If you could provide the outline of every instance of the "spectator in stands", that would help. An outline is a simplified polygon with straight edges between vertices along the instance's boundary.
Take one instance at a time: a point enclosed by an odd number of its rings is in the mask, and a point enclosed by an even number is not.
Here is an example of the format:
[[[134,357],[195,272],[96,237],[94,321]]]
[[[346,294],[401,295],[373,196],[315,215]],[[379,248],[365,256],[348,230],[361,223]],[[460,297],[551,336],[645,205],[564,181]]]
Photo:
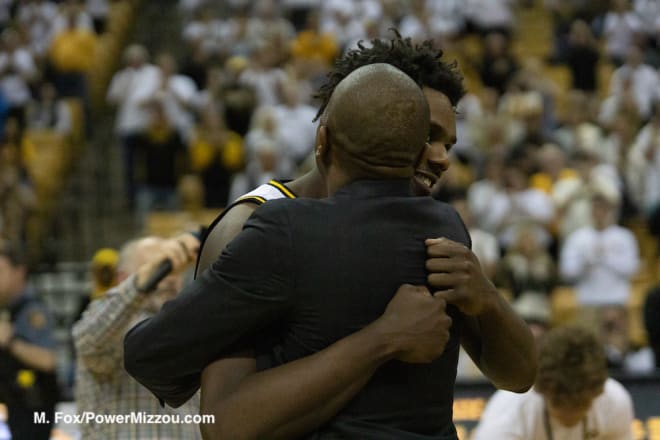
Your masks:
[[[136,138],[136,169],[138,173],[138,183],[136,204],[138,219],[144,221],[149,211],[156,209],[161,210],[173,210],[178,208],[178,202],[176,188],[180,177],[185,173],[188,167],[185,152],[185,144],[180,134],[169,121],[166,114],[165,105],[162,101],[156,99],[149,104],[148,108],[151,113],[149,127]]]
[[[514,26],[513,0],[467,0],[465,7],[465,13],[470,26],[475,29],[482,35],[486,35],[493,32],[496,32],[507,37],[511,36]]]
[[[20,121],[24,121],[24,108],[31,98],[30,86],[37,76],[38,71],[31,53],[24,47],[21,44],[19,35],[13,29],[5,29],[0,37],[2,45],[0,52],[0,90],[9,105],[9,113],[18,117]]]
[[[51,42],[52,36],[52,25],[58,14],[58,7],[54,2],[45,0],[34,0],[30,1],[17,2],[15,17],[19,28],[29,41],[28,45],[34,59],[38,61],[44,58]]]
[[[524,224],[520,224],[515,232],[515,237],[513,243],[507,250],[498,267],[497,285],[505,288],[512,294],[513,298],[517,299],[524,295],[534,295],[549,296],[554,288],[557,280],[556,268],[551,256],[541,244],[534,229]]]
[[[277,105],[273,108],[273,116],[279,142],[286,148],[285,153],[293,162],[297,166],[313,151],[316,134],[316,124],[314,120],[317,110],[313,107],[304,103],[300,95],[299,84],[295,79],[290,78],[280,84],[279,91],[281,104]]]
[[[75,394],[78,413],[90,411],[94,414],[116,414],[145,413],[149,415],[195,415],[199,413],[199,398],[194,398],[176,410],[161,406],[153,395],[128,375],[123,368],[123,336],[132,325],[158,311],[164,302],[170,299],[180,291],[182,284],[181,270],[194,260],[198,247],[198,241],[190,234],[184,234],[175,239],[167,240],[153,236],[128,242],[122,247],[118,264],[118,274],[119,284],[101,298],[93,301],[83,315],[82,319],[73,326],[72,332],[77,354],[76,385]],[[85,423],[80,425],[82,438],[93,440],[119,439],[134,440],[161,438],[188,440],[201,438],[198,424],[154,424],[145,422],[141,423]],[[145,284],[161,262],[168,258],[175,271],[150,291],[145,289]]]
[[[643,25],[640,19],[630,8],[630,4],[628,0],[613,0],[611,9],[605,16],[603,26],[603,33],[605,40],[605,49],[612,62],[617,65],[621,65],[634,41],[635,34],[643,30]]]
[[[595,93],[597,89],[597,74],[596,69],[599,59],[598,43],[592,34],[589,25],[581,20],[573,22],[568,39],[568,45],[566,53],[566,62],[571,72],[572,82],[572,88],[591,93]]]
[[[660,285],[655,285],[647,294],[647,295],[643,311],[644,321],[650,347],[653,353],[655,361],[655,367],[656,371],[660,371],[660,322],[657,318],[660,312]]]
[[[28,239],[29,229],[34,222],[37,211],[37,202],[35,194],[31,186],[21,176],[21,171],[12,157],[16,152],[0,146],[0,237],[22,244]]]
[[[38,99],[32,100],[27,109],[27,125],[28,129],[44,130],[52,130],[65,136],[70,135],[72,130],[72,117],[71,110],[66,102],[58,97],[57,91],[52,83],[48,82],[43,82],[39,88]]]
[[[145,106],[154,96],[162,83],[160,69],[148,63],[148,54],[145,48],[139,45],[131,45],[124,51],[124,60],[126,67],[115,74],[112,79],[107,94],[107,102],[119,107],[115,125],[115,130],[122,143],[124,164],[125,182],[130,207],[134,204],[135,191],[134,158],[137,136],[146,129],[149,123],[149,112]]]
[[[8,425],[14,439],[48,440],[54,418],[54,409],[59,395],[55,374],[56,362],[55,343],[52,332],[53,321],[47,309],[38,298],[28,283],[25,258],[17,245],[2,241],[0,245],[0,400],[6,404],[8,409]],[[45,413],[47,423],[35,423],[34,413]]]
[[[650,216],[652,212],[660,206],[660,97],[655,102],[651,119],[639,132],[629,152],[629,163],[630,167],[628,180],[632,185],[633,193],[636,197],[638,205],[645,216]]]
[[[249,32],[253,41],[267,41],[274,47],[283,48],[287,46],[288,42],[294,38],[295,34],[295,30],[293,26],[287,19],[282,16],[282,7],[279,1],[271,0],[257,0],[254,4],[252,17],[249,24],[250,28]]]
[[[255,47],[251,55],[249,65],[241,74],[239,80],[241,84],[252,87],[256,94],[258,105],[263,106],[272,106],[280,103],[278,90],[281,85],[286,79],[286,74],[284,70],[278,66],[279,60],[279,55],[275,49],[267,41],[260,41]]]
[[[161,53],[157,59],[157,65],[160,69],[161,75],[161,82],[155,98],[161,102],[164,107],[165,114],[170,124],[177,129],[180,135],[185,139],[189,137],[194,121],[194,106],[198,100],[198,92],[197,87],[193,80],[187,76],[178,73],[178,66],[176,61],[172,54],[166,53]]]
[[[484,48],[479,70],[481,80],[484,86],[496,89],[501,96],[506,91],[509,83],[518,69],[518,63],[514,56],[510,51],[510,44],[506,37],[499,33],[489,33],[484,40]]]
[[[638,111],[642,118],[648,118],[651,114],[653,103],[660,93],[660,79],[657,72],[650,66],[643,63],[643,54],[639,46],[633,45],[628,47],[626,54],[626,62],[613,73],[610,84],[610,93],[614,94],[620,93],[623,88],[623,82],[628,78],[630,78],[633,96],[637,105]]]
[[[110,5],[108,0],[86,0],[86,9],[92,19],[93,25],[94,30],[96,34],[101,34],[105,33],[107,20],[110,12]]]
[[[331,65],[338,54],[339,50],[336,38],[333,34],[320,31],[319,12],[314,10],[309,12],[304,28],[296,35],[291,44],[291,54],[295,62],[304,64],[304,68],[314,73],[325,71]]]
[[[352,42],[364,39],[365,33],[364,24],[362,18],[359,13],[360,4],[349,0],[330,0],[323,2],[320,15],[321,27],[321,32],[331,34],[335,36],[342,51]]]
[[[625,319],[627,302],[630,294],[631,280],[640,268],[640,261],[637,241],[631,231],[616,224],[620,199],[616,196],[595,193],[592,198],[593,225],[583,227],[570,234],[561,247],[559,262],[560,274],[564,281],[575,285],[576,297],[582,316],[581,321],[597,331],[601,329],[603,311],[610,308],[616,309],[621,320]]]
[[[68,28],[71,27],[94,33],[94,27],[92,18],[86,8],[83,0],[66,0],[60,5],[58,15],[56,16],[52,25],[52,34],[56,35]]]
[[[226,61],[225,69],[226,77],[223,82],[222,91],[222,102],[224,106],[224,111],[225,121],[228,128],[242,136],[245,136],[249,130],[253,114],[258,105],[258,101],[257,94],[253,88],[248,85],[241,83],[239,79],[247,64],[244,58],[238,57],[233,57]]]
[[[60,96],[80,98],[87,106],[88,97],[87,84],[87,74],[94,63],[96,54],[97,38],[93,31],[76,24],[76,16],[74,10],[69,10],[65,16],[64,26],[54,36],[49,50],[50,60],[53,70],[54,82]]]
[[[485,274],[491,279],[494,277],[500,257],[500,250],[495,236],[481,229],[477,228],[474,224],[473,215],[470,211],[467,203],[465,193],[455,195],[451,202],[452,206],[456,209],[469,232],[472,242],[472,250],[478,258]]]
[[[642,116],[636,101],[632,75],[629,71],[628,73],[622,73],[618,78],[619,84],[601,104],[597,119],[599,124],[604,128],[608,129],[614,126],[618,120],[625,119],[628,124],[635,130],[639,127]]]
[[[633,406],[631,396],[621,384],[608,376],[604,352],[596,336],[584,328],[567,326],[550,330],[541,340],[539,355],[539,370],[534,388],[526,393],[516,394],[498,390],[489,400],[478,426],[473,435],[473,440],[502,440],[516,438],[533,440],[548,439],[595,438],[632,439]]]
[[[223,208],[232,200],[228,199],[231,177],[233,173],[239,171],[244,165],[245,157],[242,138],[236,133],[226,128],[223,117],[216,105],[209,105],[202,110],[200,123],[194,129],[189,147],[190,161],[192,170],[200,176],[204,189],[204,206],[211,208]]]
[[[504,168],[504,193],[503,204],[504,216],[499,226],[498,239],[501,247],[507,248],[512,245],[516,237],[517,231],[521,224],[528,226],[542,248],[547,248],[551,242],[551,237],[549,233],[549,226],[555,215],[554,206],[550,197],[544,192],[530,186],[529,177],[521,167],[520,163],[510,161]]]

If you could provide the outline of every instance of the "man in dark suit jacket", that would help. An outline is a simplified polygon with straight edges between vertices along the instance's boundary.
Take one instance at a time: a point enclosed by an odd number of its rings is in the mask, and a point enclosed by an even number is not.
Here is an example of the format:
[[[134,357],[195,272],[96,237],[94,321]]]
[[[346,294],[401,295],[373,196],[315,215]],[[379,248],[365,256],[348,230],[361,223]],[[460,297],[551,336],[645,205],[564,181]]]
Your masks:
[[[197,391],[200,370],[219,356],[247,347],[259,346],[259,336],[266,333],[279,335],[279,349],[270,356],[271,365],[289,362],[315,352],[369,324],[382,314],[400,283],[426,284],[424,238],[442,236],[469,246],[469,236],[454,210],[427,197],[412,197],[408,190],[414,162],[423,149],[429,125],[428,107],[420,90],[408,76],[388,65],[375,64],[356,70],[336,88],[319,129],[316,156],[331,196],[323,200],[301,199],[274,201],[259,208],[246,224],[244,231],[226,248],[216,264],[152,319],[138,324],[125,338],[125,365],[130,374],[170,404],[179,405]],[[456,439],[451,417],[457,357],[463,315],[455,307],[447,307],[453,322],[450,339],[441,358],[424,365],[412,365],[392,360],[366,376],[372,378],[339,415],[317,431],[316,438],[382,438]]]

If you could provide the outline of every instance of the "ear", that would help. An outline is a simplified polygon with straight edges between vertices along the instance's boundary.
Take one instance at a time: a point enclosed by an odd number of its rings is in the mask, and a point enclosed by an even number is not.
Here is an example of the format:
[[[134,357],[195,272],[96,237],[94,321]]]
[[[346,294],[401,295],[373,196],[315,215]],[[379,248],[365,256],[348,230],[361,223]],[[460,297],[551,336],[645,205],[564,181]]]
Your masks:
[[[329,139],[327,126],[323,125],[320,125],[317,131],[315,151],[315,157],[318,169],[323,172],[327,169],[330,161],[330,151],[331,151]]]

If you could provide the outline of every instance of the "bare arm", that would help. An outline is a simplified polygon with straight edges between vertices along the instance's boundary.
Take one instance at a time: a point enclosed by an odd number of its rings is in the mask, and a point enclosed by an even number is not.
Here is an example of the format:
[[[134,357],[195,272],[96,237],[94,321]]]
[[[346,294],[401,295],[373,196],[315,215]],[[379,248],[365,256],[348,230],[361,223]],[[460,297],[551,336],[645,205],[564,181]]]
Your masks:
[[[443,238],[427,240],[429,283],[434,288],[441,290],[435,294],[445,299],[447,303],[456,305],[467,317],[462,343],[467,352],[487,377],[499,388],[515,392],[524,392],[530,388],[535,378],[537,365],[534,339],[526,323],[517,315],[484,274],[476,256],[464,245]]]
[[[259,205],[251,203],[241,203],[230,209],[222,218],[221,222],[212,226],[199,252],[199,258],[196,271],[196,277],[209,268],[218,257],[229,242],[240,233],[245,222]]]
[[[54,351],[46,348],[17,339],[15,339],[8,345],[8,349],[13,356],[22,362],[38,370],[45,371],[45,372],[54,371],[56,364],[56,356]]]

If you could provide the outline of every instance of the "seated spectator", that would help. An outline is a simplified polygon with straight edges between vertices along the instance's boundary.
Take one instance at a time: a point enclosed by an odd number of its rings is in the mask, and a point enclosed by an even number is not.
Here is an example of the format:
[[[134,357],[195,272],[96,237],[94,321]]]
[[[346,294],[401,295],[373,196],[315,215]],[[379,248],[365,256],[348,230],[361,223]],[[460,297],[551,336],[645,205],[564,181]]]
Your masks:
[[[608,376],[604,352],[596,336],[584,328],[567,326],[551,330],[541,340],[539,354],[539,370],[534,388],[526,393],[518,394],[498,390],[488,402],[478,426],[473,435],[473,440],[506,440],[516,438],[530,440],[553,439],[594,438],[632,439],[633,406],[631,396],[620,383]]]
[[[622,64],[626,55],[634,40],[635,34],[643,30],[643,25],[640,19],[630,8],[630,4],[628,0],[613,0],[612,5],[612,9],[605,15],[603,27],[603,35],[605,39],[605,49],[612,62],[618,65]]]
[[[58,15],[54,19],[52,26],[52,34],[56,35],[66,29],[71,27],[89,32],[94,33],[94,27],[92,18],[86,8],[83,0],[65,0],[60,6]]]
[[[74,11],[70,10],[64,17],[64,26],[55,33],[49,51],[49,57],[53,70],[55,84],[60,96],[69,97],[77,97],[87,102],[87,74],[94,63],[96,54],[97,38],[93,31],[83,27],[77,26]]]
[[[630,167],[627,181],[632,185],[632,192],[644,216],[650,216],[652,212],[660,206],[660,98],[654,104],[652,118],[639,132],[628,154],[628,163]]]
[[[43,59],[50,45],[52,37],[52,25],[59,12],[56,4],[50,1],[44,0],[34,0],[30,1],[18,2],[15,15],[17,19],[18,29],[26,36],[29,41],[28,46],[35,60],[39,61]]]
[[[592,198],[593,225],[583,227],[568,235],[560,250],[559,267],[562,279],[575,286],[577,303],[580,307],[581,321],[596,331],[602,329],[603,315],[607,309],[613,308],[618,309],[621,319],[625,319],[626,305],[629,298],[632,278],[639,270],[640,262],[637,240],[631,231],[616,223],[619,204],[619,199],[596,193]]]
[[[568,40],[568,45],[566,55],[566,62],[571,72],[572,84],[572,88],[591,93],[595,93],[597,89],[597,74],[596,69],[599,59],[598,43],[592,34],[588,24],[583,21],[579,20],[572,24]]]
[[[110,8],[109,0],[86,0],[86,10],[90,15],[92,19],[93,23],[93,27],[96,34],[102,34],[105,32]]]
[[[139,220],[144,220],[148,212],[155,209],[166,210],[175,210],[178,206],[178,202],[176,190],[178,179],[186,171],[185,145],[180,135],[176,129],[169,121],[165,112],[164,104],[156,99],[148,106],[151,112],[151,121],[145,132],[136,139],[137,153],[136,169],[138,174],[137,212]]]
[[[478,258],[484,272],[491,280],[494,277],[498,263],[500,259],[500,252],[496,237],[492,234],[478,228],[474,225],[473,215],[469,209],[464,192],[455,196],[451,201],[452,206],[454,207],[461,217],[470,234],[472,241],[472,250]]]
[[[282,104],[273,107],[273,116],[279,142],[285,147],[285,153],[293,162],[297,166],[313,151],[316,134],[316,124],[314,120],[318,109],[304,103],[301,98],[298,82],[292,79],[288,80],[280,84],[279,90]]]
[[[660,371],[660,320],[656,319],[660,311],[660,286],[656,285],[648,292],[644,307],[643,313],[645,326],[648,337],[649,345],[653,353],[655,361],[655,367],[656,371]]]
[[[549,296],[556,284],[557,276],[554,261],[546,249],[541,245],[533,228],[520,224],[517,229],[514,241],[506,251],[498,266],[497,285],[507,289],[512,295],[515,300],[525,295],[536,295]]]
[[[9,113],[19,118],[21,122],[24,120],[24,113],[25,107],[31,98],[30,86],[37,76],[38,72],[35,62],[31,54],[21,43],[19,35],[13,29],[5,29],[0,38],[2,44],[0,50],[0,91],[9,105]]]
[[[225,127],[222,116],[214,106],[209,106],[202,112],[201,121],[193,131],[189,148],[191,169],[200,176],[204,190],[204,206],[211,208],[220,208],[226,206],[230,200],[228,198],[232,174],[243,168],[245,160],[243,145],[243,140],[239,135]]]
[[[53,84],[48,82],[45,82],[40,85],[38,99],[32,101],[27,108],[27,125],[28,129],[47,130],[52,130],[60,134],[67,136],[71,134],[72,126],[72,115],[69,105],[63,100],[58,97],[57,92]]]
[[[637,107],[638,111],[642,118],[646,118],[650,117],[654,100],[657,98],[660,88],[660,80],[656,71],[650,66],[643,63],[643,55],[641,50],[638,46],[632,45],[627,49],[626,56],[626,63],[613,72],[610,84],[610,93],[615,94],[621,92],[625,78],[629,77],[631,82],[632,91]]]
[[[259,106],[272,106],[280,103],[278,90],[282,82],[286,81],[286,74],[284,70],[278,66],[279,60],[279,55],[267,42],[263,41],[258,43],[251,55],[249,64],[247,68],[243,70],[239,78],[239,82],[243,85],[249,86],[253,88],[256,94],[257,100]]]
[[[311,11],[307,16],[305,28],[300,31],[293,40],[291,44],[291,54],[295,62],[304,63],[306,68],[314,72],[320,72],[328,68],[333,62],[339,53],[339,49],[336,38],[333,34],[321,32],[318,11]]]
[[[482,35],[486,35],[492,32],[496,32],[508,37],[512,35],[515,20],[513,8],[514,0],[469,0],[465,2],[465,12],[468,23]]]
[[[510,44],[506,37],[498,33],[489,33],[484,40],[484,48],[480,64],[479,71],[481,80],[484,86],[496,89],[500,96],[506,91],[509,83],[518,69],[518,63],[514,56],[510,51]]]
[[[158,90],[156,91],[155,98],[161,102],[164,107],[165,114],[170,124],[177,129],[179,133],[185,140],[189,137],[194,121],[194,106],[198,100],[198,91],[196,85],[192,79],[187,76],[178,73],[178,65],[173,55],[166,53],[161,53],[157,59],[157,67],[160,68],[161,76],[161,82]]]

